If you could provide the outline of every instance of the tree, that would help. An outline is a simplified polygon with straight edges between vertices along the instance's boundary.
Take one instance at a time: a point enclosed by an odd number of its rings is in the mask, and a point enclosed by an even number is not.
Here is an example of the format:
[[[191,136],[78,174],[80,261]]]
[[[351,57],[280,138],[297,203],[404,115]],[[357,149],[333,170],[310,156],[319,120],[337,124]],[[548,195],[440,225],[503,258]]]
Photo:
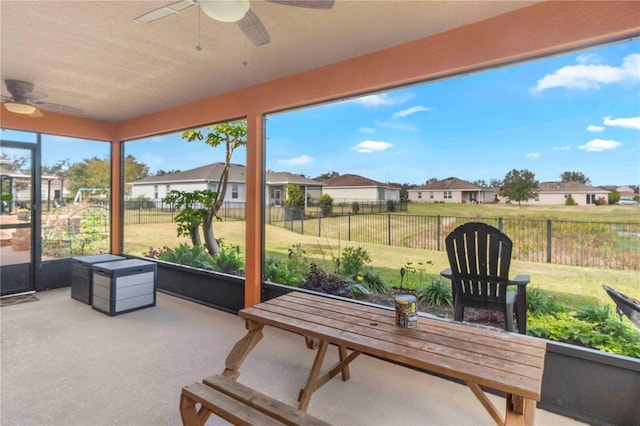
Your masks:
[[[220,248],[215,236],[213,228],[213,221],[223,204],[228,184],[230,164],[235,149],[246,145],[246,136],[247,128],[246,121],[242,120],[227,123],[223,123],[207,127],[203,129],[192,129],[184,131],[181,135],[181,139],[185,139],[189,142],[198,141],[203,141],[214,149],[222,144],[225,148],[225,159],[224,166],[217,185],[218,191],[209,193],[203,195],[207,202],[203,206],[202,210],[197,214],[202,216],[199,218],[203,231],[205,245],[210,254],[214,255],[220,253]],[[196,232],[199,227],[195,227]],[[192,232],[195,228],[191,227]]]
[[[591,183],[590,179],[580,172],[570,171],[564,171],[560,176],[561,182],[576,182],[588,185]]]
[[[340,175],[339,173],[335,171],[330,171],[332,172],[327,172],[322,174],[317,177],[313,178],[315,180],[320,180],[318,181],[326,180],[331,178],[336,177]]]
[[[437,182],[439,180],[435,177],[433,177],[431,178],[427,180],[426,179],[425,185],[426,185]]]
[[[160,176],[177,173],[181,172],[182,171],[178,169],[176,170],[172,169],[167,171],[160,169],[155,173],[155,176]]]
[[[513,169],[505,176],[503,183],[503,195],[508,196],[510,200],[515,201],[519,204],[523,201],[533,198],[537,195],[537,190],[539,186],[539,182],[535,178],[534,173],[525,169],[521,170]]]
[[[608,195],[608,204],[615,204],[619,202],[621,197],[620,193],[616,190],[618,189],[611,189]]]
[[[477,180],[472,181],[474,182],[470,182],[475,185],[483,188],[487,188],[488,186],[486,181],[481,179]]]
[[[75,193],[81,188],[94,188],[109,191],[111,184],[111,163],[109,158],[103,158],[93,157],[71,165],[65,173],[69,181],[68,186],[70,192]],[[131,185],[130,183],[147,177],[149,169],[147,165],[137,161],[135,157],[131,155],[127,155],[124,160],[124,172],[125,190],[125,194],[130,194],[131,190]]]
[[[408,198],[408,190],[411,189],[415,188],[419,185],[414,184],[406,183],[388,182],[389,185],[395,186],[400,188],[400,199],[403,200],[407,200]]]
[[[70,161],[67,157],[67,159],[59,160],[53,166],[42,165],[41,170],[43,175],[47,175],[61,177],[66,177],[68,173],[70,166]]]
[[[500,187],[500,189],[503,185],[503,180],[501,179],[490,179],[489,182],[489,187]]]
[[[296,209],[303,209],[305,206],[305,199],[304,192],[301,186],[293,184],[286,184],[285,187],[287,197],[285,200],[285,204],[290,207]]]

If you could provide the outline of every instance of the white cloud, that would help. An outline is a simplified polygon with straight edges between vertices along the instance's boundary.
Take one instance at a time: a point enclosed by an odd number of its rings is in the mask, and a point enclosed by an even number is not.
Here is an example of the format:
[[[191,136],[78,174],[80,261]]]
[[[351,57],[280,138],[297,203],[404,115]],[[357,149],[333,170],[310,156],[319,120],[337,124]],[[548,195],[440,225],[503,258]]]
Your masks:
[[[585,144],[578,147],[579,148],[591,152],[600,152],[606,150],[614,149],[623,144],[613,140],[593,139]]]
[[[359,130],[360,133],[369,134],[375,133],[376,129],[374,128],[365,127],[361,127]]]
[[[372,153],[378,151],[383,151],[388,149],[393,146],[390,142],[366,140],[359,143],[350,149],[352,149],[359,153]]]
[[[608,126],[615,126],[619,127],[636,129],[640,130],[640,117],[620,118],[603,117],[603,123]]]
[[[376,120],[375,122],[376,126],[383,128],[390,128],[395,130],[406,131],[416,132],[419,130],[415,126],[408,124],[401,123],[396,121],[380,121]]]
[[[313,158],[311,156],[307,155],[302,155],[300,156],[287,159],[279,160],[279,162],[284,164],[291,165],[300,165],[309,163],[313,162]]]
[[[571,149],[573,147],[570,145],[567,145],[563,146],[554,146],[553,149],[555,151],[566,151]]]
[[[431,108],[428,108],[421,105],[417,106],[416,106],[399,111],[393,114],[392,119],[396,120],[400,118],[405,117],[418,112],[427,111],[431,110]]]
[[[640,81],[640,54],[635,53],[629,55],[624,58],[622,64],[618,67],[584,62],[584,55],[578,58],[579,65],[573,65],[565,66],[550,74],[549,74],[538,80],[535,87],[530,89],[533,94],[542,92],[543,90],[561,87],[572,89],[588,90],[589,89],[598,89],[603,85],[626,82],[629,83],[636,83]]]
[[[534,152],[532,153],[527,153],[526,156],[528,158],[536,159],[540,157],[541,155],[542,154],[538,152]]]
[[[383,93],[379,94],[371,95],[355,99],[355,102],[364,105],[373,107],[389,105],[398,105],[403,103],[407,101],[414,96],[409,94],[398,95],[398,94]]]
[[[605,130],[605,127],[602,126],[590,125],[587,127],[587,131],[592,132],[601,132]]]
[[[592,53],[586,53],[580,55],[576,58],[576,62],[583,64],[598,64],[602,63],[603,58],[599,55]]]

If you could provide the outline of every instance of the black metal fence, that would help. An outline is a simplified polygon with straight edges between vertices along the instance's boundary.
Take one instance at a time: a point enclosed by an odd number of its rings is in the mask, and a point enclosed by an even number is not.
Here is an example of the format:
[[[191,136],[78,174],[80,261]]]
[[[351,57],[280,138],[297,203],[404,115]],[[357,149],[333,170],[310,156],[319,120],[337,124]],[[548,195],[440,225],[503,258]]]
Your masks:
[[[388,214],[348,214],[344,216],[318,217],[309,218],[290,214],[281,221],[271,223],[301,234],[364,243],[440,251],[445,250],[444,239],[458,225],[471,221],[481,221],[497,227],[510,236],[514,243],[513,257],[518,260],[532,262],[543,262],[575,266],[636,270],[640,270],[640,223],[604,223],[545,220],[427,216]]]
[[[124,200],[124,225],[139,224],[164,223],[171,223],[180,212],[173,204],[164,202],[164,200]],[[245,220],[245,202],[224,202],[218,214],[218,216],[226,220]]]

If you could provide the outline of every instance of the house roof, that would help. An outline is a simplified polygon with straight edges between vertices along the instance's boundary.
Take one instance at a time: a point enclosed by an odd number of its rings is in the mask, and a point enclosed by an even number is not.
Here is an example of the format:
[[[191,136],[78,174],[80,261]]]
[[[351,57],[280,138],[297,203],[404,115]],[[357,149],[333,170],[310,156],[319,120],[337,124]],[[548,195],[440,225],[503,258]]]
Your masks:
[[[323,186],[326,184],[312,179],[308,179],[302,176],[287,172],[267,172],[265,180],[267,184],[272,185],[276,185],[293,184],[307,186]]]
[[[210,164],[184,171],[156,176],[150,176],[141,180],[132,183],[133,185],[148,184],[167,184],[179,182],[218,182],[224,166],[223,162],[218,162]],[[278,184],[292,184],[308,186],[323,186],[324,184],[320,182],[306,178],[302,176],[287,172],[266,172],[266,183],[271,185]],[[229,182],[245,183],[245,178],[246,166],[238,164],[230,164]]]
[[[177,182],[218,182],[222,173],[224,167],[224,163],[220,162],[210,164],[184,171],[157,176],[150,176],[141,180],[132,183],[133,185],[140,184],[165,184]],[[229,182],[245,182],[245,166],[237,164],[230,164],[229,177]]]
[[[441,180],[425,185],[412,189],[413,191],[418,190],[480,190],[493,191],[487,188],[483,188],[479,186],[455,177],[451,177]]]
[[[398,187],[361,176],[353,174],[345,174],[327,179],[322,182],[328,187],[382,187],[392,189],[399,189]]]
[[[539,184],[538,193],[570,193],[587,192],[591,193],[596,192],[606,194],[610,191],[580,183],[571,181],[567,182],[552,181],[550,182],[543,182]]]

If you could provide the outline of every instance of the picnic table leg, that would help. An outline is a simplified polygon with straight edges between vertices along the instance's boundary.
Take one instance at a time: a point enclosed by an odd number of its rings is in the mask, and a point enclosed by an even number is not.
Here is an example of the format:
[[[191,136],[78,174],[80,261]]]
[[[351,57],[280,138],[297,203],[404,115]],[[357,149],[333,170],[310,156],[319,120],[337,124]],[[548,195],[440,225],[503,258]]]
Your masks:
[[[344,361],[347,357],[347,349],[345,346],[341,345],[340,347],[339,345],[339,358],[340,362]],[[348,381],[350,377],[350,373],[349,368],[347,363],[341,371],[342,379],[344,381]]]
[[[235,380],[239,377],[239,369],[246,357],[261,339],[262,339],[263,335],[262,331],[264,324],[258,323],[250,320],[246,320],[246,327],[249,331],[245,336],[236,343],[227,357],[225,363],[225,369],[222,375]]]
[[[523,425],[530,426],[534,424],[534,420],[536,407],[537,404],[535,400],[530,399],[511,394],[508,394],[506,400],[507,409],[506,414],[505,425]]]
[[[301,390],[298,398],[299,404],[298,408],[302,411],[306,411],[312,395],[316,388],[316,382],[326,354],[329,343],[325,340],[321,340],[320,344],[306,384],[305,388]]]

